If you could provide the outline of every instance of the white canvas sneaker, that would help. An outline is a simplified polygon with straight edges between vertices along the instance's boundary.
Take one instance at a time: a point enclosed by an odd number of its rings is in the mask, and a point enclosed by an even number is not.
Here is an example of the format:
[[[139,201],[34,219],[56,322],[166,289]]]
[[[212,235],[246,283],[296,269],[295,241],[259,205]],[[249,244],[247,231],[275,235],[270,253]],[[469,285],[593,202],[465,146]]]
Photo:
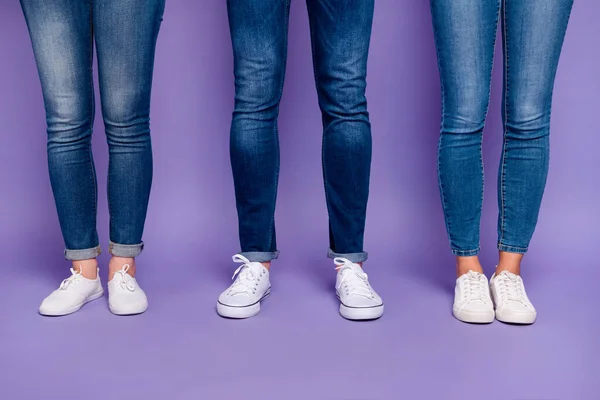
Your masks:
[[[140,287],[136,279],[127,273],[130,267],[129,264],[125,264],[119,272],[118,270],[108,284],[109,302],[109,308],[112,313],[116,315],[131,315],[140,314],[146,311],[148,307],[148,301],[145,293]]]
[[[455,289],[455,295],[453,309],[453,314],[458,320],[469,323],[489,323],[493,322],[495,315],[487,278],[483,274],[474,271],[470,271],[457,279]]]
[[[71,314],[79,310],[82,306],[91,301],[100,298],[103,294],[103,290],[99,276],[93,280],[88,279],[82,276],[81,271],[75,271],[72,267],[70,270],[72,275],[68,278],[62,281],[59,288],[54,291],[47,297],[43,301],[39,308],[39,314],[47,316],[59,316]]]
[[[260,309],[260,302],[270,294],[271,286],[269,278],[269,271],[259,262],[251,262],[243,256],[238,254],[233,256],[233,261],[237,263],[243,263],[235,271],[232,278],[234,281],[232,285],[219,296],[217,304],[217,311],[220,316],[228,318],[234,318],[238,319],[251,317],[259,313]]]
[[[370,285],[368,280],[368,276],[359,265],[344,258],[335,258],[336,270],[338,271],[336,281],[336,293],[340,301],[340,314],[345,318],[351,320],[368,320],[380,318],[383,314],[384,308],[383,302],[381,298]]]
[[[527,296],[522,278],[517,275],[505,270],[499,274],[493,276],[490,282],[490,287],[494,301],[496,312],[496,319],[505,323],[520,324],[533,324],[536,319],[537,312]]]

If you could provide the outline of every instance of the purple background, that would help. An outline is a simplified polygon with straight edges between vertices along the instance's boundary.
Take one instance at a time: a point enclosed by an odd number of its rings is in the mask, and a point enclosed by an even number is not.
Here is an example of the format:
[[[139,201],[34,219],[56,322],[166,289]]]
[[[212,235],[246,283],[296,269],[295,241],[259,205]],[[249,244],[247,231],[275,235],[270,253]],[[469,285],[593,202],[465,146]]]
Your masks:
[[[366,241],[371,257],[365,268],[386,302],[386,315],[375,323],[352,323],[339,318],[333,293],[334,267],[326,258],[327,224],[320,164],[321,127],[312,75],[308,25],[304,1],[292,1],[288,69],[280,121],[282,160],[277,216],[278,238],[282,255],[272,270],[273,294],[257,317],[243,321],[222,320],[213,310],[217,296],[227,285],[234,268],[229,257],[238,250],[236,217],[228,154],[228,135],[233,96],[232,61],[224,0],[169,0],[157,50],[152,117],[156,172],[145,236],[146,252],[138,259],[140,280],[151,299],[148,313],[131,319],[111,316],[104,297],[70,317],[50,319],[35,314],[40,301],[69,273],[46,170],[44,109],[36,70],[24,20],[17,1],[0,1],[0,241],[2,280],[0,295],[0,399],[7,399],[306,399],[600,399],[600,327],[595,306],[600,303],[596,252],[600,230],[598,205],[600,81],[598,3],[594,0],[576,1],[556,81],[553,119],[551,171],[538,228],[523,268],[530,296],[538,308],[539,321],[529,328],[504,325],[474,326],[460,323],[450,316],[455,267],[448,246],[439,200],[435,167],[440,110],[439,83],[428,1],[377,0],[369,73],[368,100],[373,123],[374,157]],[[490,113],[485,134],[486,198],[482,229],[482,259],[491,274],[496,256],[496,176],[501,140],[501,58],[497,58]],[[107,150],[99,113],[93,142],[101,190],[106,186]],[[108,242],[106,196],[100,197],[99,230],[103,245]]]

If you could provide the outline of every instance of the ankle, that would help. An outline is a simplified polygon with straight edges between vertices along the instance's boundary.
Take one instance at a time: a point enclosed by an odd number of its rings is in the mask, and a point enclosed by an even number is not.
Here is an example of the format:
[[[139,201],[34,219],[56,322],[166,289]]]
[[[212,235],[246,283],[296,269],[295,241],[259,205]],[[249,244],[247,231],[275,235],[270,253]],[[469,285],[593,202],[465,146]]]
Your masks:
[[[108,280],[111,281],[115,273],[123,269],[125,265],[129,265],[127,272],[130,276],[135,277],[136,269],[135,259],[131,258],[119,257],[113,256],[109,263],[109,267]]]
[[[510,265],[504,265],[499,263],[496,268],[495,274],[496,276],[503,272],[503,271],[507,271],[516,275],[520,275],[520,266]]]
[[[98,264],[96,259],[89,259],[87,260],[82,260],[72,261],[72,267],[76,272],[80,272],[83,277],[87,279],[94,280],[97,278],[98,272]]]
[[[457,278],[471,271],[480,273],[484,273],[483,269],[481,265],[477,256],[463,257],[458,256],[456,259],[457,262],[456,265]]]
[[[499,252],[499,260],[498,264],[496,268],[496,275],[504,271],[507,271],[520,276],[520,265],[524,254],[511,253],[505,252]]]
[[[271,262],[263,262],[261,263],[269,272],[270,270]]]

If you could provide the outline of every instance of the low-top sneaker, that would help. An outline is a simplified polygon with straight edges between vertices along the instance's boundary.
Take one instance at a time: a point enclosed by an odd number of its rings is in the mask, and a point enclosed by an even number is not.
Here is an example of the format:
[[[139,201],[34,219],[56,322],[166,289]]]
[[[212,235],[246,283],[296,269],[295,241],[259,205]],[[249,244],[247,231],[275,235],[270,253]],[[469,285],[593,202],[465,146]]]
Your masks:
[[[238,319],[251,317],[259,313],[260,309],[260,302],[270,294],[271,288],[268,269],[260,262],[251,262],[244,256],[238,254],[233,256],[233,261],[241,264],[236,270],[232,277],[233,282],[229,288],[219,295],[217,306],[217,311],[220,316],[228,318],[236,318]]]
[[[516,324],[534,324],[537,314],[536,310],[527,296],[522,278],[520,276],[505,270],[491,278],[490,285],[496,311],[496,319],[502,322]]]
[[[148,301],[145,293],[140,287],[136,279],[127,273],[130,267],[130,264],[125,264],[122,269],[116,272],[108,284],[109,302],[109,308],[112,313],[116,315],[129,315],[140,314],[146,311],[148,307]]]
[[[76,312],[85,304],[93,300],[100,298],[103,294],[103,289],[98,275],[95,280],[88,279],[82,276],[81,271],[75,271],[72,267],[70,270],[72,275],[68,278],[62,281],[59,288],[54,291],[47,297],[43,301],[39,308],[39,313],[48,316],[60,316],[70,314]]]
[[[368,276],[359,265],[344,258],[335,258],[336,270],[338,271],[336,281],[336,293],[341,303],[339,311],[344,318],[351,320],[368,320],[380,318],[383,314],[384,308],[383,302],[381,298],[371,286],[368,280]]]
[[[487,278],[480,272],[470,271],[462,275],[456,280],[453,314],[458,320],[469,323],[489,323],[493,322],[495,316]]]

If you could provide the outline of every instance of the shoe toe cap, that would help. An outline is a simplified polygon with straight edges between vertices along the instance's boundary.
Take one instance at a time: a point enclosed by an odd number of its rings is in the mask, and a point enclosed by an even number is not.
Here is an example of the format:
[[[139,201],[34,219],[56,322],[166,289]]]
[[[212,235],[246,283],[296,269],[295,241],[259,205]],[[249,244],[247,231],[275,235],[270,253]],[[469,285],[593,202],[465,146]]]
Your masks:
[[[479,313],[483,314],[493,312],[493,307],[490,303],[476,302],[470,302],[470,303],[459,305],[460,306],[455,305],[455,309],[462,311],[466,311],[472,313]]]
[[[109,306],[112,312],[116,314],[121,314],[125,315],[130,314],[136,314],[143,313],[148,308],[148,301],[144,292],[140,288],[134,292],[125,292],[111,293],[109,297]]]
[[[71,310],[84,302],[84,296],[71,293],[63,293],[59,291],[55,291],[43,300],[38,310],[42,315],[59,315],[70,312]]]
[[[254,303],[251,298],[247,294],[243,293],[239,294],[232,294],[231,295],[229,291],[225,291],[220,295],[218,300],[221,304],[234,307],[242,307],[250,305]]]
[[[382,301],[380,297],[376,295],[368,298],[363,296],[348,296],[342,300],[343,304],[348,307],[361,308],[367,308],[380,306],[382,305]]]

